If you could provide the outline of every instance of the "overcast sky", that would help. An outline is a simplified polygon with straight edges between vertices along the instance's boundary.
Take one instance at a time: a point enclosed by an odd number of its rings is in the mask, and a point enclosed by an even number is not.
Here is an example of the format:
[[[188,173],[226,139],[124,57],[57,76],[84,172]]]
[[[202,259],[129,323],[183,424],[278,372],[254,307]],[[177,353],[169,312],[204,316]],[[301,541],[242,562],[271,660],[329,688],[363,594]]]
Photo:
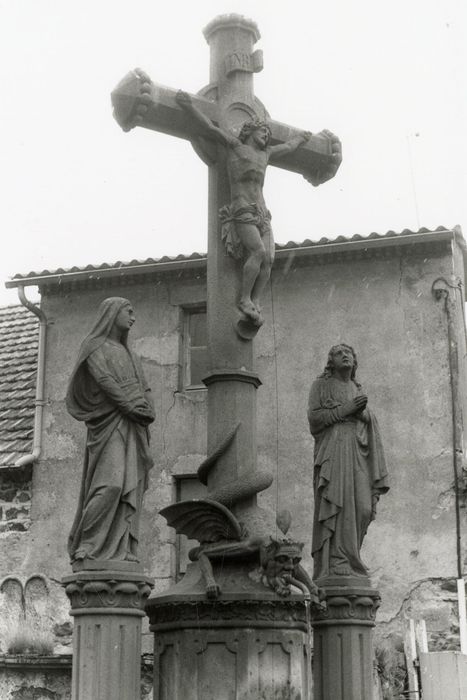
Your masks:
[[[314,132],[327,128],[340,135],[345,159],[335,179],[315,189],[300,176],[270,167],[264,193],[272,213],[275,237],[278,242],[388,231],[460,225],[467,231],[467,158],[465,132],[467,124],[467,13],[465,0],[334,0],[272,1],[203,0],[168,3],[155,0],[0,0],[0,174],[2,198],[0,217],[2,240],[0,304],[16,304],[16,291],[3,289],[3,282],[14,273],[206,251],[207,170],[187,142],[140,128],[124,134],[112,118],[109,93],[127,72],[138,65],[156,82],[195,93],[208,83],[209,51],[201,30],[216,15],[235,11],[256,20],[262,36],[256,47],[264,50],[264,71],[255,75],[255,91],[274,119]]]

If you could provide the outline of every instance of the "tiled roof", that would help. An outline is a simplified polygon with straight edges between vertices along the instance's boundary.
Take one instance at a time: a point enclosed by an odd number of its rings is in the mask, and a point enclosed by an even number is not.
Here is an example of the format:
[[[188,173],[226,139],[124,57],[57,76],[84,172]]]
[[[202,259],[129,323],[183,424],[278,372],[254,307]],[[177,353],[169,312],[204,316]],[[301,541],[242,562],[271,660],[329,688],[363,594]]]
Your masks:
[[[97,278],[129,270],[140,273],[156,266],[161,269],[166,268],[174,268],[178,265],[199,266],[206,266],[206,254],[196,252],[189,255],[165,256],[158,258],[148,258],[144,260],[133,260],[126,262],[104,263],[96,265],[91,264],[83,267],[61,268],[54,270],[46,270],[24,274],[16,274],[11,281],[6,283],[6,287],[15,287],[22,283],[39,284],[49,283],[53,277],[58,281],[65,281],[65,276],[70,278],[88,276]],[[388,244],[425,242],[439,234],[457,233],[463,245],[462,234],[460,228],[450,229],[440,226],[433,230],[421,228],[417,231],[405,229],[401,232],[388,231],[384,234],[372,233],[366,236],[358,234],[348,237],[342,235],[334,239],[325,238],[315,241],[307,239],[300,243],[292,241],[282,244],[276,244],[276,251],[279,256],[289,251],[298,250],[303,252],[307,250],[311,253],[328,248],[330,252],[336,245],[368,243],[368,248],[379,242]]]
[[[20,305],[0,308],[0,466],[13,466],[20,457],[31,452],[33,439],[38,341],[38,319],[24,307]]]

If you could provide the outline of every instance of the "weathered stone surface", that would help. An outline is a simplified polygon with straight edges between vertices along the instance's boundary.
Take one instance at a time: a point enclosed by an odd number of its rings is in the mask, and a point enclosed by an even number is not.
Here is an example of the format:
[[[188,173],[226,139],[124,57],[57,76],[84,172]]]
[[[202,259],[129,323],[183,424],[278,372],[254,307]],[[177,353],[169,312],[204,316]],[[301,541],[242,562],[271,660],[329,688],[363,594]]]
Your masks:
[[[202,700],[217,700],[228,697],[237,700],[255,700],[259,698],[310,698],[310,673],[306,610],[303,600],[298,595],[284,600],[270,594],[267,601],[261,599],[261,589],[257,586],[257,595],[227,593],[221,601],[206,601],[203,592],[186,596],[174,595],[151,596],[147,608],[152,630],[155,634],[154,663],[154,700],[168,700],[177,696]],[[244,590],[253,590],[254,586],[251,580]]]
[[[5,624],[5,628],[1,630],[1,645],[3,649],[7,648],[12,639],[24,629],[33,636],[36,634],[43,635],[48,633],[51,619],[54,613],[51,607],[51,598],[50,594],[51,584],[42,574],[34,574],[28,577],[8,576],[3,578],[0,587],[0,606],[1,616]]]
[[[71,604],[71,614],[74,618],[72,691],[74,700],[88,700],[95,697],[101,700],[112,700],[119,694],[125,698],[136,698],[140,695],[141,675],[141,622],[144,615],[142,608],[151,588],[151,580],[138,573],[125,573],[118,571],[84,571],[62,579]]]
[[[380,496],[389,490],[388,476],[379,426],[373,411],[368,407],[368,399],[356,377],[357,357],[353,348],[346,344],[342,343],[331,347],[324,371],[312,384],[308,406],[308,419],[311,432],[315,439],[314,474],[314,511],[312,553],[314,560],[314,578],[324,586],[326,578],[343,576],[366,577],[369,572],[360,557],[360,551],[369,525],[376,518],[376,509]]]
[[[17,488],[13,487],[11,487],[8,484],[4,485],[0,488],[0,496],[3,501],[7,501],[7,502],[11,501],[16,497],[18,493]]]
[[[370,527],[362,549],[362,559],[370,568],[371,579],[382,595],[375,633],[376,646],[387,643],[396,650],[408,615],[426,616],[430,648],[457,643],[455,604],[439,586],[455,572],[455,513],[453,499],[443,497],[452,487],[451,407],[445,317],[431,296],[431,282],[440,275],[461,274],[462,255],[455,238],[449,244],[429,242],[439,234],[419,234],[340,243],[327,254],[293,248],[277,256],[272,285],[275,324],[273,333],[271,299],[264,299],[265,325],[256,340],[255,363],[263,384],[258,390],[258,466],[275,474],[275,483],[258,497],[260,505],[274,512],[276,507],[292,509],[294,537],[305,542],[304,560],[311,567],[312,464],[313,443],[304,415],[310,383],[322,369],[322,359],[335,340],[335,327],[341,328],[341,337],[359,349],[360,377],[370,396],[384,436],[387,463],[391,473],[391,492],[380,501],[377,520]],[[104,279],[80,285],[71,293],[64,283],[43,290],[42,307],[53,323],[49,329],[44,444],[58,442],[58,435],[65,432],[75,444],[74,457],[57,455],[34,466],[31,530],[0,535],[0,563],[3,572],[27,575],[39,571],[58,581],[69,569],[64,538],[57,539],[57,532],[69,532],[78,493],[84,437],[81,426],[66,414],[63,403],[73,356],[84,328],[92,323],[94,310],[109,293],[132,298],[138,317],[131,336],[157,338],[176,331],[181,302],[186,303],[196,286],[196,301],[206,299],[205,281],[197,279],[200,269],[189,265],[184,275],[159,273],[150,278],[123,276],[110,287]],[[173,502],[172,472],[181,455],[193,455],[193,462],[179,463],[177,474],[193,474],[206,455],[207,392],[199,392],[196,403],[179,390],[178,377],[148,360],[143,364],[162,423],[150,426],[155,463],[143,510],[140,553],[148,574],[159,576],[158,557],[164,562],[163,575],[156,587],[161,592],[169,586],[171,572],[175,570],[175,539],[156,510]],[[50,584],[51,614],[50,626],[67,621],[69,606],[64,591],[55,583]],[[467,531],[466,510],[461,510],[462,532]],[[327,318],[326,324],[317,332],[315,318]],[[6,621],[0,616],[0,638]],[[303,236],[312,235],[307,224]],[[378,328],[378,332],[369,334],[367,328]]]
[[[31,477],[31,473],[30,469],[18,469],[16,474],[14,470],[4,470],[0,475],[0,534],[5,535],[9,533],[19,532],[23,533],[29,530],[30,525],[31,493],[30,487]]]
[[[220,700],[228,697],[237,700],[251,700],[275,698],[308,698],[311,683],[305,633],[296,630],[248,629],[231,626],[224,628],[220,625],[213,630],[186,629],[178,632],[164,632],[157,635],[155,646],[154,671],[154,700],[170,700],[176,696],[201,700]]]
[[[44,657],[0,655],[0,697],[4,700],[71,700],[71,654],[66,655]],[[153,668],[152,654],[141,658],[141,693],[134,696],[134,700],[152,700],[152,676]]]
[[[263,197],[263,181],[268,163],[300,172],[314,185],[319,185],[334,176],[342,160],[342,153],[339,139],[326,129],[317,135],[268,122],[266,109],[253,94],[252,74],[262,66],[259,52],[252,52],[259,35],[255,24],[239,15],[225,15],[222,22],[213,21],[205,35],[211,49],[210,84],[203,92],[203,97],[193,97],[185,92],[154,85],[144,71],[136,69],[125,77],[112,93],[115,118],[125,131],[140,126],[190,139],[196,151],[207,164],[217,166],[211,169],[210,202],[210,218],[215,211],[219,218],[210,224],[224,244],[218,247],[210,236],[209,253],[211,271],[210,284],[217,287],[215,279],[222,274],[227,299],[230,295],[230,305],[224,309],[220,298],[218,304],[243,340],[252,340],[262,323],[260,297],[268,282],[274,257],[274,241],[270,222],[271,218]],[[241,276],[232,261],[222,260],[218,253],[225,246],[228,254],[242,263]],[[321,151],[321,158],[309,160],[314,150]],[[213,361],[210,368],[215,369],[222,366]],[[223,326],[218,326],[219,336],[223,337]],[[219,315],[210,303],[214,317]],[[310,143],[310,148],[299,148],[306,143]]]
[[[23,520],[19,522],[15,521],[0,523],[0,533],[13,532],[25,532],[29,530],[31,524],[29,520]]]
[[[17,498],[18,502],[22,503],[31,501],[31,494],[29,490],[25,490],[18,493]]]
[[[261,505],[275,511],[276,505],[293,510],[294,535],[306,544],[304,552],[307,567],[311,565],[312,468],[309,460],[314,447],[305,418],[296,420],[296,406],[304,413],[310,381],[322,370],[322,359],[336,338],[332,330],[339,325],[343,337],[359,348],[360,377],[367,389],[384,434],[387,463],[391,470],[391,492],[380,501],[378,519],[370,528],[362,550],[363,561],[370,566],[371,578],[383,597],[376,630],[385,629],[384,621],[402,620],[401,601],[425,579],[443,577],[455,566],[454,511],[452,501],[439,508],[439,497],[452,486],[450,394],[444,317],[431,298],[431,283],[440,272],[448,275],[452,265],[452,251],[425,243],[428,236],[420,235],[410,247],[390,247],[391,240],[365,241],[369,255],[340,260],[334,253],[316,265],[314,256],[291,257],[286,271],[279,256],[273,282],[275,331],[273,335],[270,299],[265,301],[266,324],[256,341],[256,365],[264,385],[259,389],[258,428],[259,467],[275,473],[275,485],[259,496]],[[105,286],[65,295],[46,293],[41,304],[51,320],[47,366],[47,385],[51,401],[45,408],[48,427],[44,434],[44,443],[54,442],[58,434],[66,431],[76,446],[75,456],[39,462],[34,471],[34,518],[29,533],[7,532],[0,541],[0,559],[4,572],[46,571],[57,580],[67,573],[68,561],[64,541],[56,541],[56,531],[69,531],[79,485],[83,439],[81,426],[65,413],[63,402],[70,369],[69,362],[81,337],[78,329],[91,325],[94,308],[110,293]],[[158,576],[157,558],[163,556],[164,570],[161,586],[166,588],[175,554],[174,537],[169,538],[163,518],[154,515],[156,509],[172,502],[171,473],[180,455],[206,455],[206,392],[200,392],[196,404],[178,390],[175,376],[166,381],[161,368],[146,361],[144,367],[162,423],[151,426],[155,463],[143,511],[141,557],[151,575]],[[139,317],[131,333],[136,338],[173,332],[178,322],[179,308],[169,303],[169,295],[184,302],[190,297],[197,273],[194,269],[192,277],[164,276],[162,284],[124,279],[111,293],[132,297]],[[53,605],[57,617],[67,618],[68,603],[62,590]],[[413,307],[419,320],[416,326],[404,323],[404,309]],[[312,318],[327,317],[329,324],[317,336]],[[434,612],[428,623],[429,632],[438,629]],[[176,473],[196,473],[195,457],[192,465]],[[380,353],[385,353],[386,372],[380,373]],[[377,335],[368,336],[368,325],[381,328]],[[406,285],[406,273],[416,282]],[[153,329],[154,317],[158,319],[157,333]],[[276,415],[276,364],[278,406]],[[433,609],[445,605],[440,599]]]
[[[316,610],[312,611],[313,640],[313,664],[314,700],[373,700],[374,683],[373,676],[374,653],[372,632],[375,622],[376,611],[380,603],[379,593],[370,587],[358,586],[356,577],[353,582],[349,580],[345,586],[327,586],[325,592],[326,609],[322,611]],[[336,582],[341,577],[335,577]]]
[[[22,507],[20,508],[10,508],[5,511],[5,516],[7,520],[13,520],[19,518],[25,518],[29,516],[30,512],[28,508]]]
[[[128,334],[135,320],[134,310],[127,298],[109,297],[102,302],[92,329],[82,342],[68,388],[66,404],[70,414],[78,420],[86,423],[87,437],[81,491],[74,523],[69,537],[68,548],[74,570],[104,567],[120,562],[133,566],[138,562],[138,537],[143,494],[147,487],[149,469],[154,465],[149,449],[148,427],[155,419],[152,398],[138,358],[130,350],[127,343]]]
[[[56,623],[53,628],[54,633],[57,637],[62,638],[67,638],[71,636],[73,631],[73,627],[71,622],[68,621],[64,623]]]

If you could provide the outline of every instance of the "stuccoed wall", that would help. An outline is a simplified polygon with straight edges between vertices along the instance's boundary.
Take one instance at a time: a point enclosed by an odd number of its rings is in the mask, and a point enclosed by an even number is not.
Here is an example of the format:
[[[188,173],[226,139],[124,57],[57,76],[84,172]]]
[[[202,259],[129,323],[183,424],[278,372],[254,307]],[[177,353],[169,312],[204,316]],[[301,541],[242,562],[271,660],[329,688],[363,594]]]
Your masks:
[[[381,499],[377,521],[371,525],[362,553],[384,600],[379,615],[379,642],[401,635],[403,616],[426,616],[430,635],[441,646],[454,622],[455,596],[444,579],[456,578],[456,536],[453,488],[451,402],[446,317],[442,303],[435,301],[430,289],[434,278],[462,273],[459,250],[413,246],[381,248],[378,255],[307,257],[279,261],[274,270],[271,289],[263,299],[266,322],[256,339],[257,369],[264,385],[258,391],[258,462],[276,474],[275,484],[259,498],[272,509],[289,508],[293,514],[291,534],[305,543],[305,563],[311,571],[310,547],[313,506],[313,441],[308,430],[306,411],[309,386],[324,367],[330,346],[340,341],[351,344],[358,352],[358,377],[380,422],[391,479],[391,492]],[[155,463],[144,505],[140,553],[148,574],[154,577],[158,591],[168,587],[174,572],[174,535],[157,512],[174,498],[173,475],[195,473],[206,452],[206,391],[179,392],[181,327],[180,305],[206,300],[205,278],[198,272],[167,274],[151,280],[135,279],[99,288],[67,290],[43,295],[42,307],[48,318],[46,407],[41,461],[34,467],[30,531],[8,534],[0,543],[3,571],[24,575],[41,572],[48,576],[50,593],[43,625],[66,631],[69,607],[59,580],[70,571],[65,543],[74,515],[80,484],[85,428],[67,414],[64,402],[67,384],[80,342],[92,323],[99,302],[109,296],[129,297],[138,317],[130,335],[133,348],[140,354],[154,396],[157,418],[151,429]],[[61,635],[62,649],[69,643],[69,636]],[[149,635],[144,649],[151,649]]]

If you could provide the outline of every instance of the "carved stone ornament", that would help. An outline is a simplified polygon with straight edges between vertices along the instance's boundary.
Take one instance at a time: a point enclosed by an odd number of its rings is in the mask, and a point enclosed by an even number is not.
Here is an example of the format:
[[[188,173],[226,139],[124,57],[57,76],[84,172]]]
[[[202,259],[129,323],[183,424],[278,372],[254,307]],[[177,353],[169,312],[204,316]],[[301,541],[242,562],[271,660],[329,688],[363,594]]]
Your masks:
[[[142,611],[146,600],[153,586],[151,580],[145,576],[137,577],[117,572],[109,572],[108,576],[102,572],[82,572],[63,579],[66,594],[70,600],[72,610],[71,614],[83,613],[104,609],[113,610],[117,612],[124,610],[143,615]]]
[[[346,621],[354,623],[373,626],[375,621],[377,611],[381,603],[381,599],[378,591],[371,588],[334,587],[326,589],[326,608],[319,610],[320,609],[312,610],[313,626],[317,626],[320,624],[337,624],[341,621]]]
[[[198,142],[195,149],[206,163],[226,160],[226,168],[221,168],[226,174],[230,191],[230,201],[219,201],[222,217],[219,235],[224,238],[228,249],[243,254],[242,264],[235,264],[236,289],[232,291],[231,307],[241,318],[233,320],[239,337],[250,341],[264,322],[260,305],[261,296],[269,280],[275,249],[270,215],[263,196],[263,185],[266,170],[269,164],[300,173],[315,187],[335,176],[342,160],[342,150],[339,138],[326,129],[315,135],[268,119],[267,123],[254,95],[252,76],[263,68],[262,50],[253,51],[253,46],[260,37],[257,25],[241,15],[231,14],[215,18],[205,29],[204,34],[211,48],[212,67],[211,76],[211,89],[216,91],[216,97],[212,100],[153,84],[145,72],[138,68],[124,77],[112,94],[115,119],[126,132],[137,125]],[[201,141],[209,141],[214,148],[199,145]],[[243,114],[241,129],[237,118]]]
[[[263,54],[262,50],[257,50],[251,54],[243,52],[236,51],[226,56],[224,66],[225,64],[225,74],[228,76],[235,72],[245,72],[249,73],[262,71],[263,67]]]
[[[155,632],[171,629],[203,628],[218,627],[266,627],[274,629],[283,628],[297,628],[307,631],[307,614],[304,600],[289,599],[285,600],[219,600],[214,602],[206,601],[178,602],[159,604],[146,611],[150,618],[150,629]]]
[[[154,637],[154,700],[173,700],[177,698],[185,700],[292,700],[310,700],[311,670],[309,636],[304,630],[295,627],[267,628],[250,622],[249,626],[241,628],[217,626],[176,630],[158,631]]]
[[[278,540],[271,538],[271,542],[263,548],[262,577],[263,583],[267,585],[281,597],[287,597],[291,595],[293,585],[305,594],[308,590],[297,578],[297,569],[302,557],[303,543],[298,543],[286,539],[282,540]]]

